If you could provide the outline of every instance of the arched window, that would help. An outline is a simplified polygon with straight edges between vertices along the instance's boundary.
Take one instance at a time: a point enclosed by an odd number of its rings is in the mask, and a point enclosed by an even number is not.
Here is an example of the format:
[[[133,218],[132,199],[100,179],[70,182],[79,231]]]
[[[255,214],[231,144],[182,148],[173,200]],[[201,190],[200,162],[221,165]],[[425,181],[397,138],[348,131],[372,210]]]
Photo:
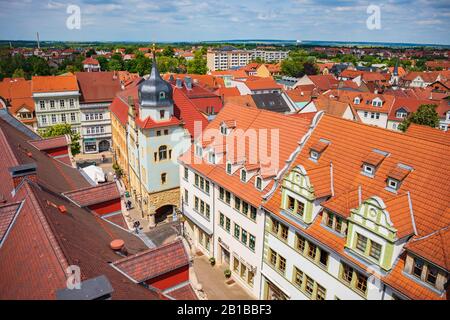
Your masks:
[[[160,100],[164,100],[166,97],[166,96],[165,92],[161,91],[159,94],[159,98]]]
[[[167,146],[163,146],[159,147],[159,161],[166,160],[167,158]]]

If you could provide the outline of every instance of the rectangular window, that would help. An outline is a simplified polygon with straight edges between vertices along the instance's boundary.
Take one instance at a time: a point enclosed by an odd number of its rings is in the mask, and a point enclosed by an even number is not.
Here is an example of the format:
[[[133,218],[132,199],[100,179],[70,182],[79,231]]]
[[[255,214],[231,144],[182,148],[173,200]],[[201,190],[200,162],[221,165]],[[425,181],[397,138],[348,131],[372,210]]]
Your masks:
[[[60,100],[60,107],[63,108],[65,107],[65,101],[64,100]]]
[[[43,125],[47,124],[47,117],[45,116],[41,116],[41,122]]]
[[[161,184],[165,184],[167,181],[167,175],[166,173],[162,173],[161,176]]]
[[[251,233],[249,236],[249,247],[253,252],[255,249],[255,241],[256,241],[254,236]]]
[[[250,217],[252,220],[256,220],[257,214],[257,208],[256,208],[252,206],[251,207]]]
[[[235,196],[234,199],[235,205],[235,209],[239,211],[240,211],[241,203],[241,202],[240,198],[239,198]]]
[[[195,175],[195,184],[198,188],[199,184],[199,177],[196,173]]]
[[[241,240],[242,243],[246,245],[247,245],[247,243],[248,235],[246,230],[242,229]]]
[[[361,274],[357,273],[356,289],[357,289],[363,293],[365,294],[367,289],[367,277]]]
[[[241,238],[240,237],[240,226],[236,224],[234,224],[234,237],[237,239]]]
[[[303,279],[304,273],[300,270],[298,268],[294,267],[294,282],[297,286],[301,288],[303,283]]]
[[[205,188],[204,190],[208,195],[210,190],[210,185],[209,181],[205,181]]]
[[[316,300],[325,300],[326,294],[326,289],[318,284],[317,283],[317,287]]]
[[[296,245],[297,250],[301,252],[303,255],[303,253],[305,249],[306,243],[306,239],[303,237],[297,234],[297,238]]]
[[[436,285],[437,275],[438,274],[437,269],[428,265],[427,272],[426,281],[434,286]]]
[[[199,209],[199,198],[195,197],[195,202],[194,207],[197,212]]]
[[[279,256],[279,260],[278,269],[280,272],[284,274],[286,270],[286,259],[284,258],[285,257]]]
[[[231,193],[228,191],[226,191],[225,196],[225,202],[230,205],[231,201]]]
[[[269,249],[269,263],[273,266],[275,267],[276,266],[277,258],[277,253],[271,249]]]
[[[246,268],[245,264],[242,263],[241,265],[240,276],[241,278],[245,278],[247,270],[247,266]]]
[[[242,213],[247,216],[248,215],[249,207],[248,203],[243,201],[242,204]]]
[[[57,122],[57,118],[55,114],[53,114],[52,113],[51,118],[52,123],[56,123]]]
[[[209,220],[210,218],[210,205],[208,204],[206,204],[206,210],[205,214],[207,219]]]
[[[281,225],[281,231],[280,235],[283,240],[287,240],[288,238],[288,234],[289,228],[283,225]]]
[[[273,234],[278,235],[279,229],[279,222],[275,219],[272,217],[271,220],[272,224],[271,225],[271,229],[272,233],[275,233]]]
[[[76,114],[75,113],[71,113],[71,122],[76,122]]]
[[[367,245],[367,241],[368,241],[367,237],[361,235],[357,233],[357,240],[356,247],[360,252],[365,253]]]
[[[352,268],[346,264],[342,264],[342,272],[341,279],[348,284],[350,284],[352,280],[353,274],[353,268]]]
[[[189,172],[189,170],[186,166],[184,169],[184,177],[187,181],[188,180]]]
[[[380,259],[382,247],[381,245],[373,241],[371,241],[371,243],[369,255],[373,258],[378,261]]]
[[[70,107],[74,107],[75,103],[74,105],[74,99],[70,99],[69,102]]]
[[[290,211],[294,211],[295,207],[295,199],[290,196],[288,196],[288,208]]]
[[[55,101],[54,100],[50,100],[50,109],[55,109]]]
[[[297,212],[296,212],[299,216],[303,216],[304,210],[304,203],[303,203],[299,201],[297,201]]]
[[[225,228],[228,233],[230,232],[231,226],[231,222],[229,218],[227,216],[226,221]]]
[[[308,255],[310,258],[314,260],[316,257],[317,250],[317,246],[316,245],[309,242]]]
[[[314,280],[308,276],[306,276],[305,287],[305,293],[310,296],[312,296],[314,289]]]
[[[423,261],[418,259],[414,259],[413,274],[415,276],[419,278],[420,280],[423,270]]]
[[[328,261],[329,253],[319,248],[319,250],[320,256],[319,261],[321,265],[326,267],[328,265]]]
[[[189,190],[185,189],[184,199],[184,203],[187,205],[189,205],[189,196],[188,191]]]
[[[219,189],[219,196],[220,200],[224,200],[225,195],[225,191],[221,186]]]
[[[41,101],[39,102],[40,108],[41,110],[45,110],[45,101]]]
[[[234,256],[233,267],[234,272],[238,272],[240,263],[238,259],[235,257]]]
[[[161,131],[159,130],[157,130],[156,133],[157,136],[161,136]]]
[[[66,114],[61,114],[61,121],[65,123],[66,121]]]

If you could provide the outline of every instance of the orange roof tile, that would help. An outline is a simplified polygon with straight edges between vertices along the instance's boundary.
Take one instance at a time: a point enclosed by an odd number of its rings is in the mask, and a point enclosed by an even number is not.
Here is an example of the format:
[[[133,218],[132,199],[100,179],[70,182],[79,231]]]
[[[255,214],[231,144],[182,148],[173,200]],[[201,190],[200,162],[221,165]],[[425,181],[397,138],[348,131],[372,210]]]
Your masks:
[[[442,144],[450,146],[450,131],[444,131],[427,126],[415,124],[411,123],[409,127],[406,132],[407,135]]]
[[[73,91],[78,91],[79,89],[76,76],[36,76],[32,78],[32,93],[56,92]]]

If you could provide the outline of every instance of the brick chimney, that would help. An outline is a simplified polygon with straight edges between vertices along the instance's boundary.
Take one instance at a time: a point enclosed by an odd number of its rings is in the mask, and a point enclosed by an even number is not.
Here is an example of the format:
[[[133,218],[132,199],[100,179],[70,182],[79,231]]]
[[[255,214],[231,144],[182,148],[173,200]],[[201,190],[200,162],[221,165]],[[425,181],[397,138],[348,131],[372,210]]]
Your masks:
[[[30,181],[37,182],[37,167],[36,163],[28,163],[30,164],[19,165],[21,166],[12,167],[8,169],[10,173],[13,180],[14,189],[16,189],[21,182],[26,178]]]

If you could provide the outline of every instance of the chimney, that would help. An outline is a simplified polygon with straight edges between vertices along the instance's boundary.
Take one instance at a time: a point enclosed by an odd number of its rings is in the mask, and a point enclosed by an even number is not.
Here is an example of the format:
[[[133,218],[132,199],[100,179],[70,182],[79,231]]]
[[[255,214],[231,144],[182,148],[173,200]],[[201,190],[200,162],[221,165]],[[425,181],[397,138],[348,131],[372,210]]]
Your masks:
[[[31,181],[36,182],[37,182],[37,167],[36,163],[30,163],[28,164],[22,165],[14,167],[9,168],[9,171],[13,180],[14,189],[16,189],[22,181],[26,178]]]
[[[113,240],[110,244],[111,249],[117,253],[126,256],[128,256],[128,252],[125,246],[125,245],[124,241],[120,239],[115,239],[117,240]]]
[[[178,78],[176,80],[176,87],[181,89],[182,87],[182,80]]]
[[[185,77],[185,79],[184,79],[186,87],[188,90],[192,90],[192,81],[191,77]]]

